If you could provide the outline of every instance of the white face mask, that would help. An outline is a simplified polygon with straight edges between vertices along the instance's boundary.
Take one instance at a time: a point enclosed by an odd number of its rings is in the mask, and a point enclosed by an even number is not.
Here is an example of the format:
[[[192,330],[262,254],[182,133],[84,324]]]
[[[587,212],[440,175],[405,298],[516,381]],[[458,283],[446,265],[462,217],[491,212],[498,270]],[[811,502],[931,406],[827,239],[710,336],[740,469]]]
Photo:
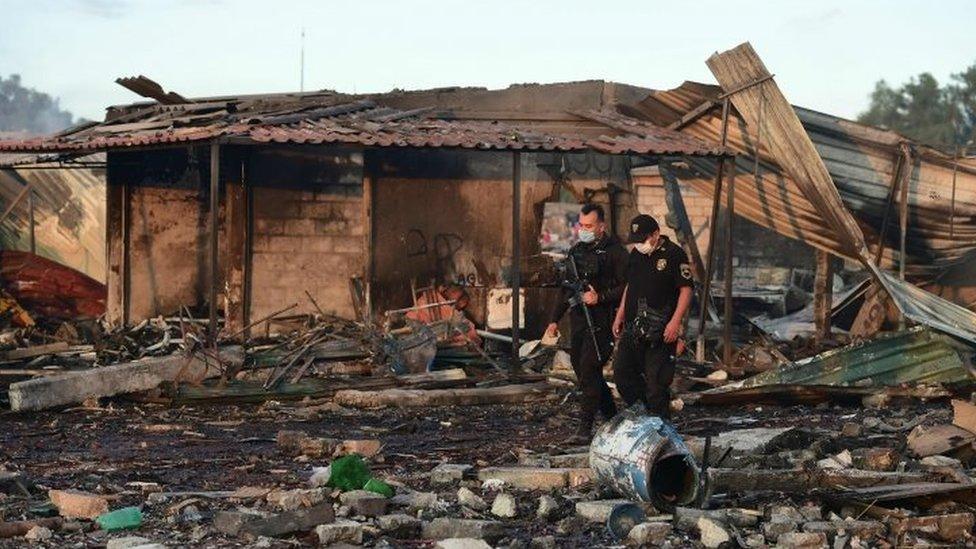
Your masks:
[[[578,230],[578,240],[584,243],[588,243],[593,242],[596,238],[595,232],[583,229]]]
[[[640,253],[648,255],[654,250],[653,246],[646,241],[635,245],[635,249]]]

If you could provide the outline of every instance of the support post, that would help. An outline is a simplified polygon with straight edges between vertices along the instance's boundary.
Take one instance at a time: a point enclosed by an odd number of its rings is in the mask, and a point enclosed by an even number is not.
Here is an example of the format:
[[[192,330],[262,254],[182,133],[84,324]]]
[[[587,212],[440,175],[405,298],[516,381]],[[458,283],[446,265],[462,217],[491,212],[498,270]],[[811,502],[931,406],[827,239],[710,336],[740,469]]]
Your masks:
[[[830,337],[831,325],[833,265],[833,258],[827,251],[816,249],[816,271],[814,289],[815,346],[819,349],[825,340]]]
[[[106,233],[107,295],[106,320],[111,327],[120,327],[128,324],[128,287],[129,283],[128,264],[128,234],[130,193],[128,185],[124,181],[120,181],[111,160],[107,163],[106,208]]]
[[[31,187],[28,192],[29,225],[29,235],[30,251],[32,254],[36,254],[35,227],[35,200],[34,198],[35,194],[33,188]]]
[[[513,194],[512,201],[512,257],[511,261],[512,311],[512,331],[511,368],[516,367],[519,363],[519,351],[520,343],[519,339],[520,323],[520,260],[521,252],[520,247],[521,177],[521,163],[520,152],[516,151],[513,155],[512,190]]]
[[[373,157],[368,151],[363,151],[363,215],[364,231],[363,240],[364,252],[363,303],[363,317],[371,326],[373,317],[371,292],[374,269],[374,247],[373,243],[374,225],[373,207],[375,182]],[[416,299],[415,292],[411,291],[412,299]]]
[[[238,181],[226,181],[225,213],[226,235],[226,268],[225,277],[227,294],[225,298],[225,329],[227,333],[234,334],[241,333],[243,338],[247,340],[249,330],[244,328],[248,325],[245,288],[247,284],[248,272],[247,250],[249,245],[248,230],[250,224],[248,208],[248,195],[250,191],[244,178],[244,166],[242,161]]]
[[[732,326],[733,304],[733,263],[734,241],[733,237],[734,223],[734,190],[736,171],[734,159],[727,174],[728,180],[726,211],[727,218],[725,237],[724,294],[723,335],[723,363],[728,366],[732,364]]]
[[[716,232],[725,165],[728,160],[724,157],[718,160],[709,226],[710,236],[705,261],[705,271],[702,281],[702,293],[700,297],[700,304],[698,330],[696,345],[696,361],[702,364],[705,360],[705,331],[707,311],[707,304],[710,297],[710,288],[714,270],[714,257]],[[722,116],[721,145],[725,147],[727,140],[729,109],[729,102],[727,98],[723,103]]]
[[[907,242],[908,203],[910,176],[912,169],[912,156],[909,155],[906,159],[904,172],[900,190],[900,214],[899,218],[900,236],[899,263],[899,279],[905,281]],[[904,329],[906,325],[905,315],[903,313],[899,315],[899,329]]]
[[[218,332],[217,320],[218,316],[217,299],[219,290],[218,277],[219,249],[218,234],[219,228],[218,213],[219,209],[220,145],[215,140],[210,147],[210,214],[209,227],[210,231],[209,238],[209,274],[210,278],[209,293],[208,335],[211,343],[215,343]]]

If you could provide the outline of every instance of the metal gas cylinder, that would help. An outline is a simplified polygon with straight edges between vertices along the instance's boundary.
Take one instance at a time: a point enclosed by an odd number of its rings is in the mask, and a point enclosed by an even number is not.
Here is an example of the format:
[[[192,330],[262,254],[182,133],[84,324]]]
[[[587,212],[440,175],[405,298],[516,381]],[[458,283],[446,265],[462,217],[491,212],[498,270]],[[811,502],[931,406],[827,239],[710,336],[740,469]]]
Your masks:
[[[646,415],[642,406],[638,405],[620,413],[600,427],[591,442],[589,460],[591,467],[599,481],[614,488],[624,496],[635,500],[649,502],[661,511],[670,512],[677,506],[688,505],[696,500],[699,489],[699,468],[685,443],[672,425],[659,417]]]

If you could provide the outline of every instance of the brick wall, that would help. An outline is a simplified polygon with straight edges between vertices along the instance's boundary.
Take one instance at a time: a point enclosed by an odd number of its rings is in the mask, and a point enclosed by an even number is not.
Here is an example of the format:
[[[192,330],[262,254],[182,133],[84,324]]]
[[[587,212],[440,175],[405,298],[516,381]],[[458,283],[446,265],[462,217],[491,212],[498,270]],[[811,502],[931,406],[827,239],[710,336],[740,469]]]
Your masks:
[[[659,223],[663,234],[676,241],[674,231],[668,227],[665,218],[668,212],[662,178],[661,179],[656,167],[636,169],[633,177],[636,193],[637,207],[640,212],[653,216]],[[709,223],[712,205],[712,198],[700,193],[684,182],[679,181],[679,187],[699,249],[703,255],[707,249],[710,233]]]
[[[265,187],[254,187],[254,235],[252,265],[251,319],[257,319],[293,303],[298,303],[297,312],[316,312],[304,292],[309,292],[324,311],[348,318],[355,317],[349,289],[349,277],[363,274],[365,261],[363,207],[361,187],[335,186],[325,192]]]

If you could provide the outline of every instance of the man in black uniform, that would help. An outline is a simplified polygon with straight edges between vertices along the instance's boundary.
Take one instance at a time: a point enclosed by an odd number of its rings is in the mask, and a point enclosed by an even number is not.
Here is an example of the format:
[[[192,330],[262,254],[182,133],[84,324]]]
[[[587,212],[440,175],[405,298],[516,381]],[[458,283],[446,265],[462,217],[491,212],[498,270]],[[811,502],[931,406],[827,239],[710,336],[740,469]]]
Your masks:
[[[619,392],[628,406],[641,400],[649,413],[667,419],[670,415],[670,386],[674,376],[676,346],[682,330],[683,319],[691,303],[692,291],[692,275],[686,252],[660,233],[658,223],[649,215],[639,215],[631,221],[629,242],[637,244],[629,255],[626,276],[626,285],[613,325],[613,333],[619,340],[617,352],[614,362],[614,378]]]
[[[568,261],[575,260],[580,280],[584,281],[587,289],[582,296],[583,305],[571,307],[571,360],[582,395],[580,421],[577,431],[568,442],[578,444],[589,443],[597,410],[606,418],[616,415],[616,408],[612,395],[602,373],[602,368],[611,355],[612,339],[611,324],[614,317],[614,311],[623,293],[627,251],[616,237],[607,233],[603,207],[588,203],[582,207],[579,219],[579,241],[570,249]],[[550,338],[556,335],[558,322],[569,307],[571,293],[567,290],[565,298],[554,309],[546,333]],[[582,307],[587,307],[591,315],[596,339],[590,333]]]

